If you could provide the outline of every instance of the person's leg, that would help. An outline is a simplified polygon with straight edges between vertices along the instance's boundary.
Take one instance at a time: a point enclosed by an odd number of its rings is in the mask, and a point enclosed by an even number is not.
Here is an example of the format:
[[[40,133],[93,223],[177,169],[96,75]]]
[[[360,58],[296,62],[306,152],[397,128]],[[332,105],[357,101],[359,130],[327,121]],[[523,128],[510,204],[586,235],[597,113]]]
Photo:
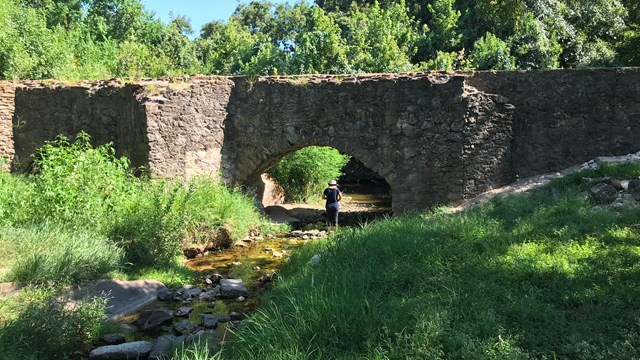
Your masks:
[[[328,231],[329,234],[333,229],[331,228],[336,226],[337,214],[337,209],[333,208],[327,208]]]

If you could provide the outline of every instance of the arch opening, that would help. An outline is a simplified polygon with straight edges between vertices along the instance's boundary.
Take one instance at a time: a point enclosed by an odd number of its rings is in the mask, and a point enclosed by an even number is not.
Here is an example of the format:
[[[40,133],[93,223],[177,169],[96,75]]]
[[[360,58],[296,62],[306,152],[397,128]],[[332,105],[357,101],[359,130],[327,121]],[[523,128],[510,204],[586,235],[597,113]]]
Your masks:
[[[322,198],[323,191],[327,186],[328,180],[336,180],[343,196],[340,206],[339,225],[344,226],[354,226],[377,219],[391,213],[392,207],[391,187],[384,177],[368,167],[356,157],[350,156],[334,148],[326,146],[308,146],[293,149],[287,153],[269,161],[269,165],[262,170],[256,187],[258,198],[268,215],[276,222],[288,222],[295,228],[320,228],[326,224],[325,202]],[[286,187],[297,181],[301,182],[315,180],[306,189],[311,191],[301,196],[292,195]],[[333,173],[323,168],[333,162],[340,163]],[[282,179],[282,170],[289,171],[293,179]],[[340,157],[344,158],[343,162],[338,161]]]

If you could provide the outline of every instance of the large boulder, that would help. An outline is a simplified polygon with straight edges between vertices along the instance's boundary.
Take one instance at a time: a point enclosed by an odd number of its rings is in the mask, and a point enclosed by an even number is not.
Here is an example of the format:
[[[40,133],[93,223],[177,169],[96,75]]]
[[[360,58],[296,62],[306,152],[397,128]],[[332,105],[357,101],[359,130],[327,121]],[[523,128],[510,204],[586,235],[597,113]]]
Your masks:
[[[640,201],[640,179],[633,179],[628,182],[627,191],[635,200]]]
[[[220,287],[220,293],[222,298],[229,299],[234,299],[241,296],[246,297],[248,296],[248,291],[242,280],[238,279],[221,279],[219,283]]]
[[[152,349],[152,343],[147,341],[136,341],[138,342],[133,342],[116,345],[109,345],[96,348],[90,353],[89,358],[91,360],[124,360],[147,359]]]
[[[167,311],[148,310],[140,312],[139,317],[132,323],[136,326],[142,331],[148,331],[160,326],[165,323],[172,321],[173,317],[172,313]]]
[[[180,321],[174,325],[173,330],[176,335],[187,335],[192,333],[196,331],[198,327],[189,321],[190,320],[185,319]]]
[[[611,185],[604,183],[599,183],[590,188],[590,192],[591,196],[597,203],[602,204],[608,204],[616,200],[618,193],[615,187]]]
[[[163,360],[170,359],[172,354],[171,351],[177,341],[176,336],[172,335],[163,335],[156,339],[153,345],[151,352],[149,356],[149,360]]]

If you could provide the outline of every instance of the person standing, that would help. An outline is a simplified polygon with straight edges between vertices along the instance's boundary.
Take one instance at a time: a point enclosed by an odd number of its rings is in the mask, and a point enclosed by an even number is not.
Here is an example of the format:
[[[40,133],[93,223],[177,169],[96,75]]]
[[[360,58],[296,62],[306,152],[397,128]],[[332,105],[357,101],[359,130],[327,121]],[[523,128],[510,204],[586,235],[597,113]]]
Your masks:
[[[326,203],[325,205],[327,217],[328,229],[329,234],[332,230],[333,225],[337,230],[338,222],[339,202],[342,198],[341,191],[338,189],[336,180],[332,180],[328,183],[329,187],[324,190],[323,195],[323,199],[326,199]]]

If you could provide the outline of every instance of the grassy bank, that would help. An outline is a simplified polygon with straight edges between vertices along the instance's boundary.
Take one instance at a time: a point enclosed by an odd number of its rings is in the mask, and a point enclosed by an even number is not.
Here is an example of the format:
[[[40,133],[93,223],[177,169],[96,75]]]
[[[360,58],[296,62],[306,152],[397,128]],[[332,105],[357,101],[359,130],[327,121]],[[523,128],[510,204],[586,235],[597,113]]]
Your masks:
[[[0,315],[0,352],[9,359],[67,358],[94,340],[104,319],[104,305],[91,301],[73,310],[66,309],[55,301],[59,289],[68,284],[107,277],[129,278],[154,278],[175,285],[193,281],[193,274],[178,261],[183,243],[200,242],[226,242],[238,240],[269,225],[259,213],[252,198],[238,189],[230,188],[215,179],[197,178],[188,182],[151,180],[134,176],[126,158],[116,158],[113,148],[108,145],[93,147],[87,134],[79,134],[75,143],[62,138],[43,146],[34,161],[31,173],[25,176],[0,173],[0,281],[14,281],[28,286],[18,299],[0,299],[0,311],[11,315]]]
[[[223,358],[260,359],[626,359],[640,358],[640,210],[636,208],[597,208],[583,195],[579,180],[584,176],[616,175],[627,179],[640,176],[640,164],[608,168],[563,179],[541,189],[510,198],[497,199],[479,208],[456,214],[436,211],[377,222],[361,229],[345,229],[325,244],[315,244],[296,254],[281,273],[276,288],[264,299],[262,309],[242,324],[236,340],[224,348]],[[323,251],[321,261],[315,266],[307,265],[311,255]],[[180,359],[198,358],[187,354]]]

